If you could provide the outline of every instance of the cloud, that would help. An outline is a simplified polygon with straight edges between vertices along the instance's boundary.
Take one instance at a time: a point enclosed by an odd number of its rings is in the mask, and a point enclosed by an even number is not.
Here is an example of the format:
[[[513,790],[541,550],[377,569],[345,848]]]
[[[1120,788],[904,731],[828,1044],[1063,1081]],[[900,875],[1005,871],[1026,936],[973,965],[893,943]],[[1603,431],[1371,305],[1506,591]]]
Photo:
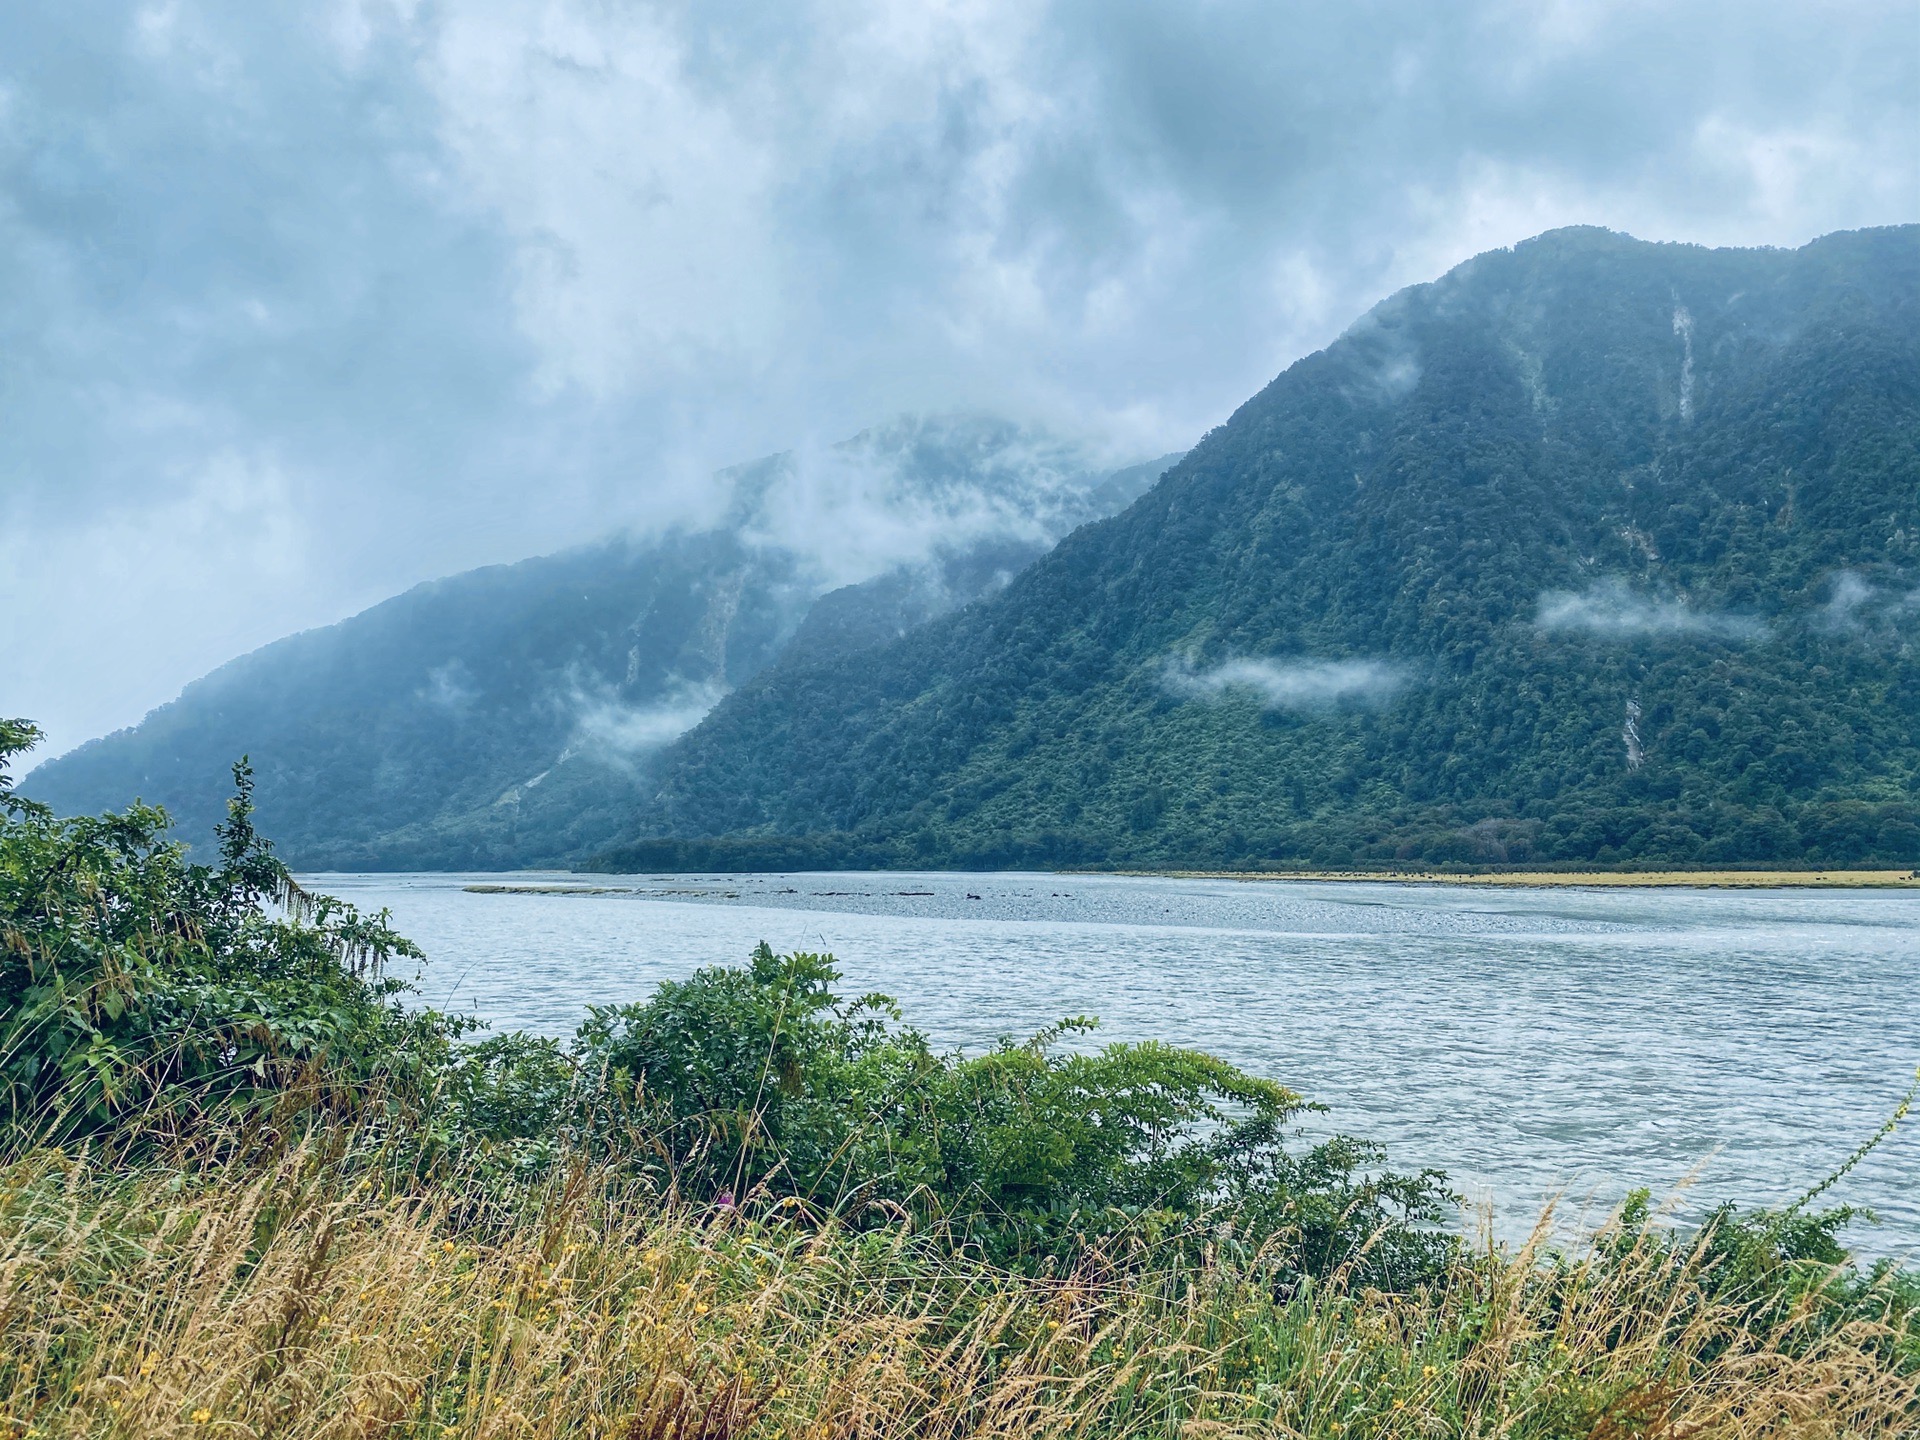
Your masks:
[[[1849,569],[1834,572],[1829,598],[1816,612],[1814,623],[1817,628],[1835,634],[1858,634],[1874,632],[1885,638],[1899,633],[1896,627],[1920,609],[1920,590],[1888,590],[1874,584],[1858,573]]]
[[[553,774],[554,769],[574,760],[588,760],[630,775],[637,773],[641,762],[699,723],[727,693],[727,686],[717,681],[681,680],[669,686],[665,697],[651,705],[629,705],[608,685],[574,676],[570,685],[549,697],[549,701],[573,726],[568,742],[547,767],[507,788],[492,802],[498,806],[518,806]],[[436,687],[442,684],[443,667],[431,676]]]
[[[325,563],[306,546],[299,499],[304,479],[271,454],[228,449],[208,453],[196,464],[158,470],[149,495],[38,525],[29,506],[12,497],[0,504],[0,655],[0,714],[45,718],[51,740],[46,756],[111,717],[136,718],[154,703],[177,692],[183,682],[293,629],[275,616],[276,594],[310,583],[309,564]]]
[[[1595,585],[1585,592],[1551,591],[1539,596],[1534,624],[1542,632],[1585,634],[1619,640],[1656,636],[1697,636],[1742,641],[1762,639],[1768,632],[1765,623],[1754,617],[1694,610],[1684,598],[1659,600],[1642,597],[1615,579]]]
[[[1654,239],[1774,245],[1920,214],[1920,59],[1900,0],[1769,5],[1387,0],[1367,6],[1159,5],[1140,0],[974,0],[925,7],[870,0],[750,0],[713,6],[591,0],[289,0],[101,0],[4,7],[0,28],[0,496],[8,545],[72,559],[0,573],[0,708],[52,719],[54,749],[129,720],[232,650],[336,618],[426,577],[711,512],[715,469],[912,412],[980,409],[1120,439],[1136,454],[1184,448],[1282,369],[1395,288],[1555,224],[1595,221]],[[233,455],[268,476],[293,545],[273,566],[200,560],[191,497]],[[146,537],[130,549],[93,546],[103,529]],[[1395,360],[1376,379],[1394,388],[1418,372]]]
[[[607,759],[633,760],[657,750],[697,725],[727,693],[723,683],[708,681],[683,681],[669,688],[666,698],[650,706],[636,707],[624,704],[614,695],[577,688],[565,700],[575,717],[575,737],[560,759],[588,751]]]
[[[1873,601],[1879,592],[1858,573],[1842,570],[1834,575],[1830,599],[1820,608],[1819,621],[1821,628],[1836,631],[1848,631],[1860,628],[1859,612]]]
[[[419,692],[420,696],[431,703],[456,714],[468,710],[478,695],[471,672],[462,660],[452,659],[427,671],[426,683]]]
[[[1178,693],[1201,698],[1220,698],[1232,693],[1252,694],[1265,708],[1307,711],[1385,703],[1407,683],[1401,668],[1380,660],[1340,660],[1236,658],[1195,674],[1176,662],[1166,670],[1166,683]]]
[[[512,314],[539,354],[535,383],[550,394],[577,388],[598,399],[675,381],[718,365],[733,375],[764,369],[790,324],[786,303],[803,281],[779,235],[778,170],[781,148],[756,131],[763,119],[746,95],[702,84],[691,49],[701,38],[665,8],[561,6],[461,6],[430,32],[431,58],[419,77],[438,106],[438,132],[470,203],[496,219],[511,246]]]
[[[1097,443],[976,416],[906,416],[836,445],[804,444],[767,467],[752,467],[741,477],[732,517],[747,541],[802,556],[826,588],[857,582],[896,566],[917,566],[991,540],[1036,546],[1053,543],[1088,518],[1091,492],[1119,463],[1139,459]]]

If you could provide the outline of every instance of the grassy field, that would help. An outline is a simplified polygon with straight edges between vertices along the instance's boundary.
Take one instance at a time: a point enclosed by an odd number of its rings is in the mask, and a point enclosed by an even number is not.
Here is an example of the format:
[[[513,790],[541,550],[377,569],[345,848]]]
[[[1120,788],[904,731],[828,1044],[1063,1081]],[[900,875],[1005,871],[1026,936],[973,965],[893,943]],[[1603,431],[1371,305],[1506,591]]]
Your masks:
[[[1920,889],[1920,873],[1910,869],[1853,870],[1800,870],[1595,871],[1494,871],[1471,873],[1432,871],[1304,871],[1282,872],[1207,871],[1127,872],[1163,874],[1173,878],[1196,878],[1537,887],[1804,889]]]
[[[458,1183],[396,1188],[312,1141],[266,1162],[127,1170],[88,1154],[38,1150],[0,1172],[0,1432],[13,1437],[407,1437],[411,1439],[854,1440],[858,1437],[1443,1437],[1741,1437],[1897,1437],[1920,1425],[1920,1357],[1893,1288],[1835,1321],[1814,1291],[1764,1316],[1722,1297],[1695,1251],[1605,1233],[1574,1256],[1478,1253],[1435,1289],[1393,1296],[1332,1283],[1279,1294],[1225,1232],[1204,1262],[1121,1268],[1091,1255],[1069,1274],[1040,1278],[1001,1272],[901,1226],[854,1234],[795,1215],[673,1205],[583,1167],[552,1178],[508,1214],[472,1212]]]

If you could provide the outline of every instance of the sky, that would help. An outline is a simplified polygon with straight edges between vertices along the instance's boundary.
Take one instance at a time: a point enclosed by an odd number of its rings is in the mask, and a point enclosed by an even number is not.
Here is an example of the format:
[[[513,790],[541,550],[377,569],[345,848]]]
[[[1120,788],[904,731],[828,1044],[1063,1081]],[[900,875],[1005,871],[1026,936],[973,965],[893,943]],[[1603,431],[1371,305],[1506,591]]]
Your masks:
[[[1920,5],[1836,0],[1348,0],[1342,4],[1111,0],[458,0],[64,0],[0,7],[0,712],[41,721],[51,754],[137,719],[206,669],[286,633],[341,618],[423,579],[554,549],[611,531],[698,522],[719,504],[713,470],[780,449],[835,440],[905,411],[998,413],[1139,457],[1187,447],[1288,364],[1331,340],[1371,304],[1479,252],[1570,222],[1716,245],[1796,245],[1831,230],[1920,220]]]

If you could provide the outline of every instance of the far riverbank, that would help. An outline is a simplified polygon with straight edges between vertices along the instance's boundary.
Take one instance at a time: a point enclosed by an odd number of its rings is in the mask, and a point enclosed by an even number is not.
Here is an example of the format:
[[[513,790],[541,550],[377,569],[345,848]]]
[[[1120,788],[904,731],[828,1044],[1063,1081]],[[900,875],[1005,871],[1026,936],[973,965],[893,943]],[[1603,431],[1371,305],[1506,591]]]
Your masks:
[[[1294,881],[1544,887],[1712,888],[1751,889],[1809,888],[1818,889],[1920,889],[1920,872],[1908,869],[1862,870],[1820,870],[1600,871],[1589,872],[1515,871],[1452,873],[1437,871],[1267,871],[1131,870],[1117,873],[1147,877],[1252,881]]]

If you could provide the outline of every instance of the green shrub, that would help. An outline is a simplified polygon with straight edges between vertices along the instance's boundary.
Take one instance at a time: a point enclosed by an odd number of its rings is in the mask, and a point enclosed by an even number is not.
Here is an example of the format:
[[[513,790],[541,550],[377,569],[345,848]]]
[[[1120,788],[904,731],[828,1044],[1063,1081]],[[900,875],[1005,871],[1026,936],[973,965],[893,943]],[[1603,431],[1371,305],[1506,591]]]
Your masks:
[[[1286,1276],[1346,1269],[1370,1283],[1408,1285],[1439,1272],[1453,1243],[1425,1227],[1443,1218],[1450,1198],[1437,1171],[1411,1177],[1374,1173],[1383,1157],[1376,1148],[1342,1136],[1293,1155],[1286,1147],[1290,1121],[1309,1107],[1297,1094],[1203,1053],[1146,1041],[1075,1053],[1060,1043],[1094,1024],[1070,1019],[1024,1042],[1006,1041],[982,1055],[936,1054],[881,995],[839,1002],[831,956],[777,955],[763,942],[745,969],[708,968],[636,1005],[596,1008],[576,1039],[573,1060],[598,1085],[593,1103],[604,1114],[640,1114],[659,1141],[662,1173],[699,1198],[804,1203],[852,1218],[913,1216],[946,1224],[999,1259],[1038,1263],[1132,1242],[1204,1243],[1229,1237]]]
[[[453,1052],[460,1025],[401,1005],[402,984],[381,975],[388,960],[420,953],[388,927],[386,914],[366,916],[331,898],[305,896],[251,826],[251,772],[239,763],[217,866],[188,864],[180,846],[167,840],[165,812],[137,803],[123,813],[65,820],[14,793],[5,765],[39,737],[26,721],[0,721],[0,1125],[46,1140],[142,1125],[175,1131],[215,1113],[229,1120],[264,1122],[316,1107],[334,1114],[357,1112],[370,1096],[387,1104],[424,1101]]]

